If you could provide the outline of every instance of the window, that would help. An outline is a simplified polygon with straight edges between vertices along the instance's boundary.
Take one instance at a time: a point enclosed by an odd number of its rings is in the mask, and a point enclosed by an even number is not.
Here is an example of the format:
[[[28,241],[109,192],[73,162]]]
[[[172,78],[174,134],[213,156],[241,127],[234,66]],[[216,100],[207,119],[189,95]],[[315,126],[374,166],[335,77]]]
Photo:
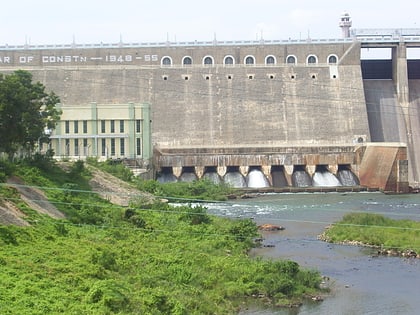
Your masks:
[[[121,138],[120,141],[120,155],[123,156],[125,155],[125,139]]]
[[[74,133],[77,134],[78,132],[78,128],[79,124],[77,120],[75,120],[74,123]]]
[[[111,120],[110,123],[110,131],[111,133],[115,133],[115,120]]]
[[[254,65],[255,63],[255,58],[252,56],[249,56],[245,57],[245,64],[248,65]]]
[[[234,58],[231,56],[225,56],[224,60],[223,64],[224,62],[224,65],[234,65]]]
[[[161,62],[162,66],[168,66],[172,65],[172,61],[171,58],[166,56],[167,57],[163,57]]]
[[[266,59],[266,65],[271,65],[276,64],[276,60],[274,56],[267,56]]]
[[[77,156],[79,155],[79,143],[78,139],[74,139],[74,155]]]
[[[328,64],[336,64],[338,59],[337,60],[337,56],[335,55],[330,55],[328,58]]]
[[[106,140],[107,139],[102,139],[101,144],[101,154],[102,156],[106,156],[107,155]]]
[[[65,122],[65,132],[67,135],[70,131],[70,126],[69,128],[70,123],[67,119]]]
[[[115,146],[115,138],[111,138],[111,156],[115,156],[116,149]]]
[[[136,155],[139,156],[141,155],[141,140],[140,138],[136,138]]]
[[[87,133],[88,132],[87,129],[88,129],[87,124],[87,120],[83,120],[83,133]]]
[[[105,133],[106,131],[105,124],[105,120],[101,120],[101,133]]]
[[[69,139],[65,139],[65,155],[68,156],[70,155],[70,141]]]
[[[213,58],[210,56],[206,56],[205,58],[204,56],[203,63],[203,64],[208,66],[213,65],[214,61],[213,63]]]
[[[286,63],[290,65],[292,64],[296,64],[297,62],[297,60],[295,56],[291,55],[286,58]]]
[[[141,120],[136,120],[136,133],[140,133],[141,131]]]
[[[124,120],[120,120],[120,133],[124,133]]]
[[[192,65],[192,58],[188,56],[184,57],[182,62],[184,66],[188,66]]]
[[[307,64],[317,64],[317,57],[314,55],[309,55],[307,58]]]

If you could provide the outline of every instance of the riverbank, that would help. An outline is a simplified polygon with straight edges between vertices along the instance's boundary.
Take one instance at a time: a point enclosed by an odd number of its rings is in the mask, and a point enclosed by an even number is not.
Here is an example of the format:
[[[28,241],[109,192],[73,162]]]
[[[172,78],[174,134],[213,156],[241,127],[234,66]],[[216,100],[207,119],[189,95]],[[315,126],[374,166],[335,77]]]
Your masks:
[[[341,220],[343,216],[351,211],[378,213],[394,219],[407,219],[420,221],[420,194],[391,195],[375,192],[364,193],[265,194],[254,198],[233,200],[226,204],[208,204],[209,212],[223,216],[251,218],[259,225],[270,224],[284,227],[284,230],[264,232],[264,246],[252,250],[251,256],[269,260],[286,259],[297,261],[301,267],[317,270],[323,275],[329,277],[330,294],[325,294],[323,302],[306,301],[300,308],[291,310],[273,308],[251,309],[241,312],[241,315],[295,315],[332,314],[377,314],[414,315],[418,314],[418,284],[420,280],[420,260],[377,255],[375,249],[361,246],[351,246],[324,242],[316,238],[327,226]]]
[[[332,243],[370,247],[376,248],[378,255],[398,256],[412,258],[420,258],[419,249],[420,251],[420,238],[418,237],[420,232],[420,222],[408,220],[394,220],[378,214],[366,213],[349,213],[344,216],[342,220],[327,227],[325,231],[317,239]]]

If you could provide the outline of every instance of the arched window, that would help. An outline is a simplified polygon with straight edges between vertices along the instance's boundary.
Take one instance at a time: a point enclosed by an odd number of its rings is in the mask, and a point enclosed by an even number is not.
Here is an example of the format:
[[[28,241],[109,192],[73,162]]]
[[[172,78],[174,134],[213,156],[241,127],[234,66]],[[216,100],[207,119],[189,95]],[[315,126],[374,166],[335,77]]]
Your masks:
[[[225,56],[224,59],[223,63],[225,64],[223,65],[234,65],[235,63],[234,59],[233,57],[229,55],[230,56]]]
[[[314,55],[309,55],[307,58],[307,64],[317,64],[317,57]]]
[[[255,63],[255,58],[252,56],[246,56],[244,62],[247,65],[254,65]]]
[[[213,65],[214,63],[213,57],[209,56],[207,56],[203,58],[203,64],[209,66]]]
[[[291,55],[289,55],[286,59],[286,63],[290,65],[293,65],[297,63],[297,60],[295,56]]]
[[[337,61],[338,59],[336,55],[330,55],[327,60],[328,64],[337,64]]]
[[[162,66],[168,66],[172,65],[172,61],[170,57],[166,56],[162,58],[161,63]]]
[[[271,65],[276,64],[276,60],[274,56],[270,55],[271,56],[267,56],[265,61],[266,65]]]
[[[183,58],[182,63],[185,67],[186,66],[192,65],[192,58],[188,56],[187,56]]]

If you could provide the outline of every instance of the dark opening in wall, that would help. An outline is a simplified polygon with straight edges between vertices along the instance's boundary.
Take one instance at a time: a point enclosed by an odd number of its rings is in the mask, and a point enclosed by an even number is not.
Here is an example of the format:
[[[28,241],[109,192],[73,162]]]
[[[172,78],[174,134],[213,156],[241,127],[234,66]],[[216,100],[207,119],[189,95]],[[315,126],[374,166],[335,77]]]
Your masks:
[[[294,80],[295,79],[295,75],[291,75],[291,79]]]
[[[210,78],[211,77],[207,76],[206,75],[205,80],[209,80]]]
[[[369,59],[361,60],[362,78],[365,79],[374,79],[378,80],[383,79],[388,79],[388,80],[392,79],[392,60],[388,59],[373,60]]]
[[[189,76],[184,76],[184,80],[187,80],[185,81],[189,80]]]
[[[270,80],[271,79],[274,79],[274,75],[269,75]]]
[[[168,76],[163,76],[163,80],[168,80]]]
[[[414,60],[407,60],[408,74],[408,79],[420,79],[420,60],[416,60],[412,59]]]
[[[316,79],[316,75],[314,74],[312,74],[311,77],[312,79]]]
[[[250,80],[254,79],[254,76],[253,75],[249,75],[248,78]]]
[[[230,76],[229,74],[227,77],[228,80],[231,80],[232,78],[231,74]]]
[[[336,79],[336,75],[333,75],[332,78],[335,79]]]

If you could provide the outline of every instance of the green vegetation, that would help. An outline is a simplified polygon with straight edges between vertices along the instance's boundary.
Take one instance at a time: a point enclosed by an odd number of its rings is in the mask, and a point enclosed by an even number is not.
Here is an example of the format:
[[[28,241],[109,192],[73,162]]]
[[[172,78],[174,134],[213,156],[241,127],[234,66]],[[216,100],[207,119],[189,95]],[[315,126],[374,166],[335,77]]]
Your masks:
[[[344,216],[342,220],[327,230],[324,234],[325,239],[331,242],[340,242],[357,241],[367,245],[372,245],[390,249],[395,249],[400,251],[407,250],[411,250],[420,251],[420,222],[405,220],[394,220],[377,214],[361,213],[352,213]]]
[[[0,152],[6,152],[11,160],[18,150],[31,151],[36,143],[47,141],[48,137],[44,132],[44,128],[54,129],[56,123],[59,119],[61,112],[56,109],[56,105],[60,102],[59,98],[52,92],[46,93],[45,88],[40,82],[32,83],[32,74],[26,71],[19,70],[7,75],[0,75]]]
[[[135,178],[129,169],[126,168],[123,164],[110,160],[101,163],[94,159],[88,159],[88,163],[125,181],[133,183],[139,190],[148,192],[156,196],[158,196],[172,200],[183,201],[201,200],[224,201],[228,199],[227,196],[234,194],[234,190],[232,188],[225,184],[216,185],[207,179],[198,180],[191,182],[161,183],[155,180],[144,180],[140,178]]]
[[[170,199],[181,201],[196,200],[204,200],[223,201],[227,200],[227,196],[233,194],[233,189],[224,184],[216,185],[207,179],[201,179],[192,182],[160,183],[154,180],[139,180],[136,182],[136,186],[139,190],[146,191],[155,195]]]
[[[209,215],[203,206],[194,207],[187,205],[171,206],[165,203],[142,204],[141,200],[133,200],[128,207],[120,207],[112,204],[89,191],[88,181],[91,176],[81,161],[60,168],[45,157],[38,156],[15,165],[0,161],[0,169],[6,177],[14,174],[22,178],[26,184],[41,187],[52,203],[67,215],[67,220],[55,220],[29,209],[18,197],[14,188],[0,186],[0,205],[6,200],[12,202],[28,215],[26,219],[31,223],[30,227],[0,226],[0,308],[2,314],[221,314],[236,314],[243,303],[259,297],[279,305],[297,304],[305,296],[315,294],[319,291],[320,276],[318,272],[300,269],[297,263],[290,261],[273,261],[249,258],[247,252],[254,244],[253,239],[257,234],[257,227],[252,220],[230,220]]]

